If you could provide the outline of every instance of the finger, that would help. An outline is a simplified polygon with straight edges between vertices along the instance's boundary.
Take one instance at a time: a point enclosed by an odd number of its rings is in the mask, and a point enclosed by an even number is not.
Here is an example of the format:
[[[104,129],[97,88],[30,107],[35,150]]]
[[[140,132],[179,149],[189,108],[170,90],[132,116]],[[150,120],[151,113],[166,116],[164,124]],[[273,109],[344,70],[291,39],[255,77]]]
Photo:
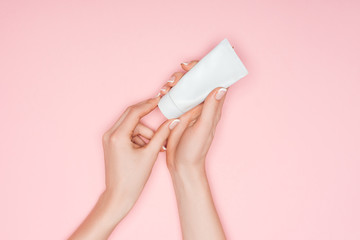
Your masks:
[[[204,104],[205,103],[202,103],[198,105],[192,109],[192,111],[190,121],[192,121],[196,120],[200,117]]]
[[[220,101],[217,111],[215,118],[215,125],[217,125],[221,118],[222,111],[225,100],[225,95],[228,93],[229,89],[228,87],[227,90],[226,90],[224,95],[223,95],[219,101]]]
[[[202,110],[203,103],[202,103],[198,106],[202,108],[199,110],[199,114],[196,116],[189,122],[188,127],[188,128],[194,125],[197,121],[198,120]]]
[[[154,133],[154,131],[145,125],[140,122],[139,122],[137,126],[135,128],[133,134],[134,136],[139,135],[140,135],[146,138],[147,139],[151,139],[153,137]]]
[[[162,96],[166,94],[170,89],[170,85],[169,87],[166,83],[160,90],[160,96]]]
[[[185,130],[189,127],[192,122],[192,121],[196,121],[196,119],[200,116],[203,105],[203,103],[199,105],[198,105],[184,114],[180,117],[180,121],[176,128],[173,129],[170,134],[167,143],[167,148],[171,149],[175,148],[178,144]]]
[[[168,148],[164,146],[167,144],[164,144],[161,149],[160,152],[165,152],[167,149]]]
[[[113,125],[113,126],[107,131],[111,134],[115,131],[124,119],[126,116],[128,112],[125,110],[116,121]]]
[[[204,104],[201,115],[199,119],[196,124],[202,125],[205,127],[211,127],[216,126],[216,125],[219,120],[219,111],[221,114],[221,109],[224,101],[227,90],[226,88],[221,88],[221,87],[213,90],[207,97],[204,102]]]
[[[200,61],[198,60],[193,60],[193,61],[182,63],[181,62],[181,67],[186,71],[188,71],[193,67]]]
[[[182,78],[185,73],[186,72],[175,72],[170,78],[167,83],[167,87],[168,86],[172,87],[176,85],[178,81]]]
[[[180,80],[185,73],[186,72],[175,72],[170,78],[167,82],[160,90],[160,95],[162,96],[166,94],[172,87],[176,85],[179,80]]]
[[[124,136],[131,137],[135,128],[138,124],[141,118],[156,108],[158,103],[160,99],[159,95],[158,97],[152,98],[141,102],[131,106],[127,108],[125,112],[126,114],[124,118],[118,127],[114,132],[113,134],[116,136]]]
[[[121,115],[118,119],[108,131],[111,134],[115,131],[125,118],[127,115],[130,109],[130,107],[128,107]],[[155,96],[154,99],[160,100],[160,94],[159,94]],[[147,100],[140,102],[141,103],[145,102]]]
[[[132,138],[132,142],[133,142],[139,146],[142,147],[146,145],[146,142],[138,136],[136,136]]]
[[[165,85],[163,85],[159,92],[160,96],[163,96],[169,92],[171,88],[177,84],[177,83],[182,77],[185,73],[186,72],[175,72],[170,78]]]
[[[154,154],[156,154],[163,149],[164,143],[168,137],[171,131],[177,126],[180,121],[180,119],[172,119],[165,121],[157,130],[152,138],[148,143],[146,147],[150,151]]]

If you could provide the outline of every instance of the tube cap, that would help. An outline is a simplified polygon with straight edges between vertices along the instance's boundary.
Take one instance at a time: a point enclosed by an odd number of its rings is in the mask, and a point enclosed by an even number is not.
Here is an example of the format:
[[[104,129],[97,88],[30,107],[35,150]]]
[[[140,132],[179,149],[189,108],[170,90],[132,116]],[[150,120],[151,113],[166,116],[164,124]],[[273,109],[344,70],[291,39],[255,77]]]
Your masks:
[[[175,118],[177,118],[183,114],[183,113],[176,105],[171,98],[170,94],[168,93],[161,98],[158,104],[158,106],[163,115],[168,119]]]

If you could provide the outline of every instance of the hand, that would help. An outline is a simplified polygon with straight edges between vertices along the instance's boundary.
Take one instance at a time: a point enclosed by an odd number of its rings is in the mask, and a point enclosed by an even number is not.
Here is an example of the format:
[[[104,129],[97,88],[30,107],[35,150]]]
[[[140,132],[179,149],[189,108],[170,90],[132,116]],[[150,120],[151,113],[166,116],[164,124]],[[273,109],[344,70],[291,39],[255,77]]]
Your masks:
[[[110,191],[114,195],[126,200],[129,208],[135,203],[144,187],[150,175],[153,166],[159,152],[163,151],[163,146],[170,133],[170,127],[173,129],[180,120],[175,119],[165,121],[155,132],[140,122],[141,118],[156,108],[160,98],[158,95],[157,97],[144,101],[132,106],[128,107],[118,120],[103,136],[103,144],[105,161],[106,179],[106,191]],[[149,140],[146,143],[139,135]]]
[[[167,141],[167,164],[170,171],[174,171],[180,168],[199,168],[203,169],[205,166],[205,158],[214,137],[216,127],[220,119],[222,108],[227,90],[226,88],[216,88],[208,95],[205,101],[181,116],[179,125],[171,133]],[[175,72],[170,80],[164,85],[160,91],[161,95],[165,95],[181,78],[186,72]],[[199,62],[195,60],[188,63],[187,65],[181,64],[182,68],[187,72]]]
[[[71,240],[78,239],[107,239],[116,226],[126,215],[135,203],[144,187],[150,175],[153,166],[157,158],[158,153],[163,150],[163,145],[170,133],[170,130],[175,127],[179,120],[175,119],[165,121],[155,132],[140,122],[140,119],[157,107],[160,96],[144,101],[132,106],[128,107],[118,120],[103,136],[103,143],[105,163],[106,179],[106,189],[101,195],[95,206],[87,217],[74,233],[70,237]]]
[[[223,229],[213,201],[205,170],[205,158],[212,142],[215,132],[216,127],[220,119],[222,107],[225,99],[227,88],[215,88],[207,97],[204,102],[182,115],[178,126],[171,132],[167,142],[167,164],[170,171],[177,200],[183,238],[185,240],[189,239],[194,240],[200,239],[215,240],[226,239],[225,234]],[[161,95],[165,94],[170,90],[185,73],[181,72],[176,72],[166,85],[161,90]],[[182,68],[186,71],[190,70],[198,61],[193,61],[188,64],[182,64]]]

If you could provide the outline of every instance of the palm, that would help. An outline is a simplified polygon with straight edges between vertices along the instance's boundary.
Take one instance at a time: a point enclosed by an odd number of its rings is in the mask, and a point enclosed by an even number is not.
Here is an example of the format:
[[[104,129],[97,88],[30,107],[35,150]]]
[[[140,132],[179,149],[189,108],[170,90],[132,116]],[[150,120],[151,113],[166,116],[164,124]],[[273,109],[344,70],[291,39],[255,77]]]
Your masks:
[[[200,104],[187,112],[180,117],[180,126],[171,133],[167,141],[167,163],[170,168],[176,167],[182,165],[192,165],[203,164],[207,153],[213,139],[216,126],[220,118],[221,108],[224,101],[219,101],[213,102],[213,97],[218,89],[214,89],[213,92],[208,95],[208,97],[212,97],[208,106],[208,110],[203,115],[203,107],[205,102]],[[160,92],[161,95],[165,95],[170,89],[176,85],[179,80],[183,77],[182,76],[199,62],[195,60],[186,65],[182,65],[182,67],[186,72],[176,72],[172,75],[176,78],[174,80],[165,84]],[[216,107],[220,105],[220,109]]]
[[[170,136],[167,143],[168,147],[167,156],[167,164],[172,166],[176,166],[180,163],[184,165],[193,165],[198,163],[203,162],[209,149],[214,136],[214,131],[207,127],[203,125],[198,121],[198,117],[191,116],[194,111],[186,113],[181,117],[184,119],[191,119],[189,124],[183,132],[180,138],[175,140]],[[193,110],[201,112],[202,103],[198,108]],[[192,124],[191,121],[195,121]],[[174,142],[177,141],[177,144]]]

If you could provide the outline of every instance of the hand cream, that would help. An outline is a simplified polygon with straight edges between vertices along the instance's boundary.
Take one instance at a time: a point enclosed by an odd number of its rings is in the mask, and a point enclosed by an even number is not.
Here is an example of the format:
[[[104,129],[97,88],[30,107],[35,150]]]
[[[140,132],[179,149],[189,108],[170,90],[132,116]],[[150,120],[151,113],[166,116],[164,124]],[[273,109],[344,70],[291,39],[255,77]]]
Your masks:
[[[177,118],[204,101],[208,94],[214,89],[218,87],[222,87],[226,88],[233,84],[248,74],[248,72],[238,56],[227,39],[225,38],[212,50],[205,56],[190,70],[185,74],[171,90],[160,99],[158,106],[165,117],[169,119],[173,118]]]

